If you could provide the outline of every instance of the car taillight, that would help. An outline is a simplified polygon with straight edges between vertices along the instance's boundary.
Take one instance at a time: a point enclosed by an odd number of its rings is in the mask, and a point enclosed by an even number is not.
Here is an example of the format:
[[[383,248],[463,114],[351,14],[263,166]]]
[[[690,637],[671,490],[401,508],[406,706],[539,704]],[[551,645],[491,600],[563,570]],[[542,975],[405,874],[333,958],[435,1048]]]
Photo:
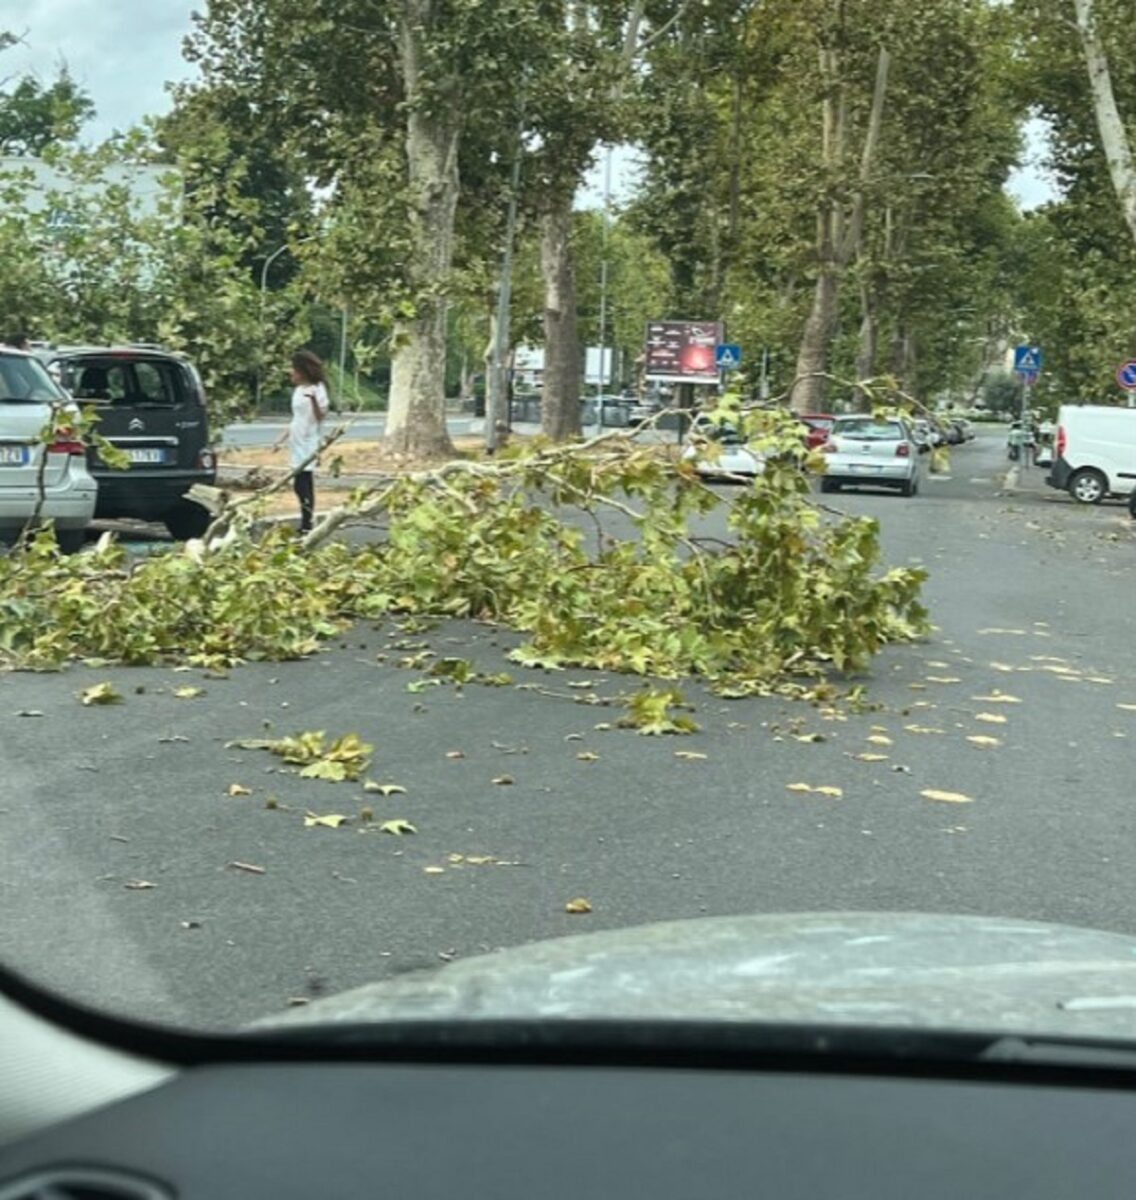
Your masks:
[[[1055,452],[1057,457],[1063,457],[1067,444],[1067,435],[1063,426],[1059,426],[1057,432],[1055,443]]]
[[[210,471],[215,469],[216,462],[214,453],[210,450],[202,450],[198,456],[198,465],[200,469]]]
[[[910,457],[910,445],[906,442],[901,442],[897,445],[896,452],[896,456],[901,457]]]
[[[85,448],[81,441],[77,440],[70,436],[59,436],[47,446],[48,454],[85,455]]]

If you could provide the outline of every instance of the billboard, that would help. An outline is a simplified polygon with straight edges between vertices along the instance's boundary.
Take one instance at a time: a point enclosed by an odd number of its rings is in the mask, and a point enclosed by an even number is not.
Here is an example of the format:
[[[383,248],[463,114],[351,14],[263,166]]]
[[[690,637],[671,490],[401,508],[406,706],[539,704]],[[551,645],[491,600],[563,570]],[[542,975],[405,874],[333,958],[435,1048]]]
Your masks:
[[[647,380],[673,383],[718,384],[719,376],[715,365],[716,347],[723,341],[723,327],[720,322],[704,321],[662,320],[649,322],[647,326],[644,375]]]

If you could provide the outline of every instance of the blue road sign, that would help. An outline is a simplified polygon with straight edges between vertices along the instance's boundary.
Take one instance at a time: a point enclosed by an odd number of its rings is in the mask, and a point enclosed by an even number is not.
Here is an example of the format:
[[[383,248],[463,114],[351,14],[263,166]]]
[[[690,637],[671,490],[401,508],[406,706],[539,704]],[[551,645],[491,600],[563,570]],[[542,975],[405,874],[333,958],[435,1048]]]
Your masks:
[[[1039,347],[1023,345],[1015,348],[1014,359],[1014,371],[1025,381],[1031,383],[1037,380],[1043,361],[1043,356]]]
[[[1120,366],[1117,372],[1116,377],[1117,381],[1121,388],[1127,391],[1136,391],[1136,360],[1125,362]]]
[[[741,345],[736,344],[718,344],[715,351],[715,367],[721,371],[731,371],[739,368],[742,357]]]

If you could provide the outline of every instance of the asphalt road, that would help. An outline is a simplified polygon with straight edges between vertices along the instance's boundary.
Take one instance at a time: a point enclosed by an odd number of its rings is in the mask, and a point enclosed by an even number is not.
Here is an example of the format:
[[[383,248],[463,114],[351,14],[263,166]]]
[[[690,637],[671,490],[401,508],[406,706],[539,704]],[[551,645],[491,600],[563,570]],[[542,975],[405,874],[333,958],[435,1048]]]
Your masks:
[[[954,451],[952,477],[929,479],[917,499],[870,493],[827,497],[837,508],[879,516],[889,562],[925,562],[935,633],[928,643],[886,650],[865,681],[879,710],[827,721],[810,707],[777,700],[724,702],[688,686],[702,731],[680,740],[598,728],[618,711],[582,699],[615,697],[633,684],[597,673],[522,671],[502,658],[515,637],[467,622],[417,634],[364,625],[308,663],[246,666],[222,680],[164,669],[90,669],[0,677],[0,742],[3,767],[0,956],[36,978],[92,1003],[162,1021],[230,1027],[301,1000],[449,958],[557,935],[705,914],[852,909],[958,912],[1047,920],[1136,933],[1136,642],[1131,633],[1136,534],[1123,506],[1085,510],[1042,487],[1036,468],[1006,495],[1003,441],[988,431],[979,443]],[[270,754],[226,748],[226,741],[306,730],[357,732],[375,746],[371,778],[407,789],[390,797],[278,773]],[[419,674],[394,665],[422,643],[540,688],[406,688]],[[126,697],[121,706],[81,708],[75,693],[107,679]],[[355,816],[342,829],[304,827],[304,812]],[[407,818],[419,832],[398,837],[374,831],[379,820]],[[841,798],[786,790],[793,783],[842,788]],[[925,789],[964,794],[967,805],[924,798]],[[206,690],[198,699],[176,700],[173,689],[194,682]],[[591,914],[568,915],[566,901],[588,898]],[[364,828],[356,818],[368,804],[376,820]],[[822,733],[823,743],[795,741],[802,732]],[[968,742],[971,736],[999,738],[994,748]]]

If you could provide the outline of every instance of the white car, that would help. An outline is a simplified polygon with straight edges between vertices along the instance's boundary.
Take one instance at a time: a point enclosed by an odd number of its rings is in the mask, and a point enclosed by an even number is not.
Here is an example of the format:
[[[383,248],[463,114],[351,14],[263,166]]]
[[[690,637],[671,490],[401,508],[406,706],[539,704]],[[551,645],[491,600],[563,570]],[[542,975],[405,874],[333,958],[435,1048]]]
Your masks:
[[[46,448],[40,439],[51,418],[52,407],[71,403],[35,356],[4,347],[0,352],[0,541],[14,541],[37,511],[42,470],[43,502],[39,510],[42,520],[53,522],[58,547],[65,552],[74,552],[83,545],[85,529],[93,518],[98,485],[87,470],[85,449],[79,440],[61,438]]]
[[[920,454],[931,447],[925,443],[921,447],[911,426],[901,418],[877,418],[871,415],[838,416],[823,451],[825,464],[821,485],[822,492],[835,492],[846,486],[896,487],[905,497],[917,495],[921,478]]]
[[[704,413],[694,417],[682,460],[693,463],[697,472],[705,478],[724,479],[731,477],[752,478],[763,473],[765,468],[764,458],[748,447],[737,427],[727,422],[716,422]]]
[[[1046,481],[1049,486],[1066,491],[1078,502],[1097,505],[1108,495],[1129,496],[1136,484],[1136,409],[1106,406],[1060,406],[1050,471]]]

